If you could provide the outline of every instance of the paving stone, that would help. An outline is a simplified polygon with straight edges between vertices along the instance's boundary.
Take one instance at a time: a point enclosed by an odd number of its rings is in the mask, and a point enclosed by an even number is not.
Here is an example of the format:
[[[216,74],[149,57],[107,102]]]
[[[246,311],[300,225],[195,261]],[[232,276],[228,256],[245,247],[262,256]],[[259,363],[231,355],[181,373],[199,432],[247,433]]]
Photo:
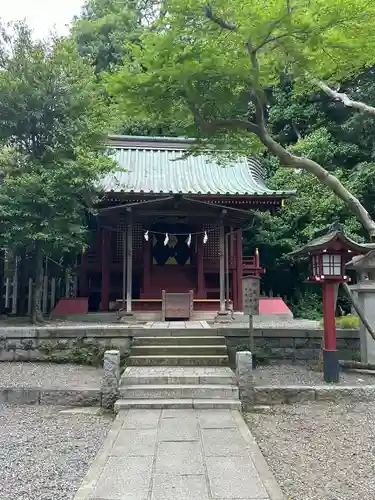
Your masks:
[[[230,410],[200,410],[198,413],[199,424],[202,429],[217,429],[232,428],[236,428],[236,425],[232,417]]]
[[[99,498],[105,500],[148,500],[149,489],[150,485],[153,457],[125,457],[121,458],[115,457],[110,457],[106,463],[93,494],[93,498]]]
[[[197,441],[188,441],[186,442],[161,442],[158,447],[156,462],[156,473],[172,474],[179,475],[204,474],[204,469],[203,458],[201,450],[201,444]]]
[[[131,409],[126,416],[123,425],[122,424],[123,429],[142,429],[157,428],[159,421],[161,413],[161,409],[150,409],[146,411],[141,409]]]
[[[161,474],[156,474],[153,481],[151,500],[208,500],[210,499],[205,475],[177,475],[173,476]]]
[[[155,452],[156,444],[157,428],[152,429],[126,429],[120,431],[112,449],[110,453],[111,456],[154,456]]]
[[[233,398],[234,399],[193,399],[193,408],[203,410],[216,409],[223,410],[221,409],[237,410],[241,410],[241,401],[237,399]]]
[[[160,441],[191,441],[198,440],[199,436],[197,419],[188,418],[176,419],[162,419],[159,430],[158,439]]]
[[[211,492],[212,496],[216,499],[224,500],[234,499],[249,498],[250,495],[251,500],[261,500],[269,498],[260,478],[250,457],[234,457],[207,457],[206,462]]]
[[[178,418],[179,419],[189,418],[195,420],[197,419],[197,414],[195,410],[191,409],[181,409],[183,410],[175,409],[164,409],[162,412],[162,419]]]
[[[220,428],[216,429],[202,429],[202,433],[204,453],[205,457],[226,457],[235,456],[242,457],[247,456],[248,453],[247,446],[241,435],[237,429],[223,429]]]
[[[130,409],[164,409],[168,408],[173,409],[188,409],[193,408],[193,399],[176,399],[164,400],[160,399],[144,400],[140,399],[136,400],[129,400],[123,399],[116,402],[114,407],[115,413],[121,410]]]

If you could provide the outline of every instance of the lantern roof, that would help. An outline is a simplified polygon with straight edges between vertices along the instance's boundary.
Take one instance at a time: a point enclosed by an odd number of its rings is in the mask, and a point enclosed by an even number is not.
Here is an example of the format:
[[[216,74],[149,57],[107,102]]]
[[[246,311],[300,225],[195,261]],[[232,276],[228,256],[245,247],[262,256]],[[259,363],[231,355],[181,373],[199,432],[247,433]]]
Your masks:
[[[343,227],[338,223],[336,222],[315,233],[314,238],[303,246],[289,254],[291,257],[297,257],[312,253],[326,250],[343,251],[351,252],[357,254],[364,254],[371,250],[375,250],[375,244],[371,243],[359,243],[353,240],[344,234]]]
[[[346,264],[346,267],[350,269],[354,269],[358,271],[363,271],[375,269],[375,251],[373,250],[371,251],[370,251],[364,255],[358,255],[353,257],[351,261]]]

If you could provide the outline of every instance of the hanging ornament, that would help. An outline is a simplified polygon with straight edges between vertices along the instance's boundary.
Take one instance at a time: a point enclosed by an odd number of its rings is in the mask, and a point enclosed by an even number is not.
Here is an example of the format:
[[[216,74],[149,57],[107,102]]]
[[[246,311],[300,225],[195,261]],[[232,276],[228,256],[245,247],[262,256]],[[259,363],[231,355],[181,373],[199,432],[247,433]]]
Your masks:
[[[168,233],[166,233],[164,241],[164,246],[168,246],[167,245],[169,241],[169,238]]]
[[[186,240],[186,243],[189,248],[191,244],[191,234],[189,234]]]
[[[149,241],[149,231],[147,230],[144,235],[144,237],[145,241]]]
[[[203,244],[206,244],[208,240],[207,230],[206,232],[205,230],[203,240]]]

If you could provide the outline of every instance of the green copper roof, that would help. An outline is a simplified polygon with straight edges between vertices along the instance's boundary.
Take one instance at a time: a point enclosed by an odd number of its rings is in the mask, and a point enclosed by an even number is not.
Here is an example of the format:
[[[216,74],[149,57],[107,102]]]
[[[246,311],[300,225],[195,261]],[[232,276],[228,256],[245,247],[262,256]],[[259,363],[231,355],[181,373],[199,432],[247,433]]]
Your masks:
[[[119,167],[119,171],[114,171],[103,180],[102,185],[106,192],[182,194],[223,195],[239,195],[280,196],[295,193],[292,191],[274,191],[267,188],[264,183],[262,165],[256,160],[243,157],[233,163],[222,167],[210,158],[203,156],[184,156],[193,140],[177,138],[160,138],[125,136],[110,136],[109,145],[114,151],[114,157]]]

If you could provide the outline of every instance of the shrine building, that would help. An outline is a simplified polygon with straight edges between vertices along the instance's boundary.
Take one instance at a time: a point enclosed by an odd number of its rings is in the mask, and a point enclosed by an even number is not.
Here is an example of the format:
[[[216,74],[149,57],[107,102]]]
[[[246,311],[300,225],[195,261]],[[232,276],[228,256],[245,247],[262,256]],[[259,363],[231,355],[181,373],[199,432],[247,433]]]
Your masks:
[[[119,168],[104,178],[102,185],[103,195],[98,210],[97,227],[92,245],[83,253],[78,269],[79,283],[78,292],[80,297],[87,297],[89,311],[108,311],[121,308],[128,314],[142,314],[155,319],[164,317],[163,304],[166,294],[190,294],[191,302],[190,317],[205,311],[222,312],[229,308],[239,311],[243,310],[242,289],[242,276],[261,272],[259,255],[243,256],[243,233],[252,223],[254,210],[279,211],[284,199],[293,192],[269,190],[264,183],[262,166],[256,159],[242,157],[228,165],[221,166],[208,156],[189,156],[185,155],[195,140],[179,138],[112,136],[108,140]],[[181,311],[175,315],[181,317]]]

